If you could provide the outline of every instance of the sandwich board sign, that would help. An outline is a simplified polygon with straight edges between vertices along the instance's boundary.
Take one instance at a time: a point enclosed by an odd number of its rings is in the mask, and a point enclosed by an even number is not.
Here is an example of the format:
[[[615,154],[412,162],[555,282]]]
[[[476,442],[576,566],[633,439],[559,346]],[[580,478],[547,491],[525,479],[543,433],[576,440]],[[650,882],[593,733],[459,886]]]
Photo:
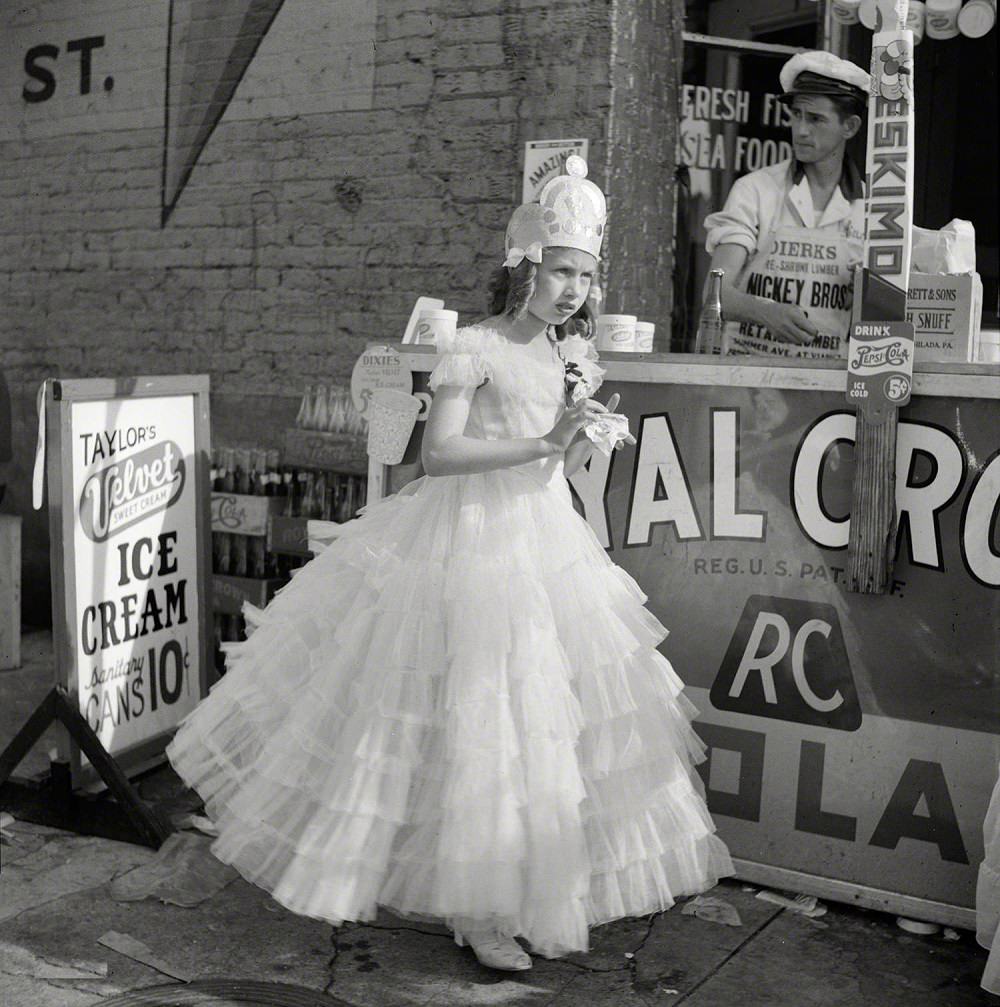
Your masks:
[[[207,376],[159,376],[123,379],[52,380],[45,383],[44,421],[49,443],[46,462],[49,508],[54,637],[57,681],[106,752],[128,775],[156,763],[179,722],[207,693],[211,660],[209,627],[211,551],[209,463],[209,381]],[[94,769],[69,735],[61,739],[59,756],[70,764],[75,785],[93,781]]]

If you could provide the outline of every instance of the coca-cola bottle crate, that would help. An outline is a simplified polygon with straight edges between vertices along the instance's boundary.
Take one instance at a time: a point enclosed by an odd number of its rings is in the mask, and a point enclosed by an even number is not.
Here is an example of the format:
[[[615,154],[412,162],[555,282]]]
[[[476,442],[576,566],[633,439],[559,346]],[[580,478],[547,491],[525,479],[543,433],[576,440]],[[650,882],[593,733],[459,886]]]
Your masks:
[[[367,440],[354,433],[292,428],[285,428],[282,456],[287,465],[335,471],[346,474],[364,475],[368,472]]]
[[[268,551],[277,554],[310,558],[340,535],[342,525],[337,522],[303,517],[274,516],[269,519],[267,545]]]
[[[284,505],[282,498],[247,494],[213,491],[211,495],[211,509],[212,531],[253,536],[266,536],[268,517],[280,513]]]
[[[216,613],[239,615],[246,601],[262,609],[273,597],[275,593],[286,581],[282,577],[264,578],[238,577],[230,575],[212,574],[212,608]]]

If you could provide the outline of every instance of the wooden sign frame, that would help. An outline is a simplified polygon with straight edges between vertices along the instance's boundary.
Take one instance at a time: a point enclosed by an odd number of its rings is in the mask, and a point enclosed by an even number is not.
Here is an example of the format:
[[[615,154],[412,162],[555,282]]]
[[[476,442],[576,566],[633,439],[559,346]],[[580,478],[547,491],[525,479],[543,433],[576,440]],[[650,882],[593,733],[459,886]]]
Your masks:
[[[46,455],[46,483],[48,489],[55,667],[55,688],[65,693],[81,715],[77,664],[78,644],[75,529],[78,516],[73,483],[73,404],[152,398],[189,399],[194,442],[193,457],[185,457],[186,479],[193,480],[195,534],[193,551],[197,600],[185,610],[188,635],[194,636],[195,646],[188,650],[198,656],[197,695],[199,700],[207,694],[212,666],[210,622],[211,608],[210,417],[208,375],[173,375],[106,379],[53,380],[47,383],[44,405],[48,444]],[[175,722],[110,755],[126,777],[134,776],[162,762],[165,747],[175,731]],[[59,730],[58,760],[69,764],[73,787],[82,789],[96,782],[99,774],[92,763],[82,763],[80,745],[68,730]]]

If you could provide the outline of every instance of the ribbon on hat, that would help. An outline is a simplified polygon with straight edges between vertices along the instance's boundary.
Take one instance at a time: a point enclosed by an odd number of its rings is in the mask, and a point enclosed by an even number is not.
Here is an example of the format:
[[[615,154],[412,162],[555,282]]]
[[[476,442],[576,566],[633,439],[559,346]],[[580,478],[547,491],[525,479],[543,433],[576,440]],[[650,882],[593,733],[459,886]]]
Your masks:
[[[539,264],[542,262],[542,245],[540,241],[536,241],[528,245],[525,250],[515,246],[510,248],[505,259],[503,264],[505,267],[514,268],[520,264],[525,258],[534,263]]]

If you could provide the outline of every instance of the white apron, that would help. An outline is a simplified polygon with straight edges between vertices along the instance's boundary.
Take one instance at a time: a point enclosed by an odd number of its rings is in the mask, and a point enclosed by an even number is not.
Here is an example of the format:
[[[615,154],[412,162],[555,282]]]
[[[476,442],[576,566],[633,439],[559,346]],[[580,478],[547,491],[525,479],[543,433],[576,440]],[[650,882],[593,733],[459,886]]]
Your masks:
[[[846,359],[853,285],[853,268],[862,261],[863,241],[829,229],[811,228],[779,223],[791,187],[787,185],[774,216],[736,284],[738,290],[784,303],[799,305],[820,331],[813,344],[803,345],[779,341],[764,326],[749,322],[726,322],[726,332],[730,353],[768,354],[800,358]]]

